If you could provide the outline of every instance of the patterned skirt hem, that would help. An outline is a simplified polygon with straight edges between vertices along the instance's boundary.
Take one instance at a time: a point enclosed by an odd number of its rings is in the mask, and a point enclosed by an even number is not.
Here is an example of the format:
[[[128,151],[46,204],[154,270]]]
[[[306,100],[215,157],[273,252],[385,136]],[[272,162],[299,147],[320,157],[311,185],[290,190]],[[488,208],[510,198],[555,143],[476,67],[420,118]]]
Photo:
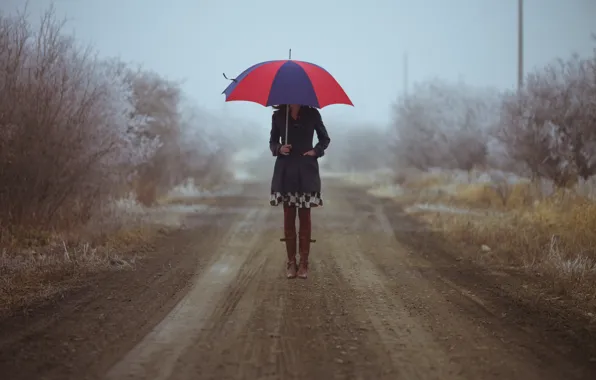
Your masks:
[[[290,207],[302,208],[306,208],[323,207],[323,201],[320,192],[302,193],[296,192],[284,193],[276,192],[272,192],[270,199],[270,206],[286,205]]]

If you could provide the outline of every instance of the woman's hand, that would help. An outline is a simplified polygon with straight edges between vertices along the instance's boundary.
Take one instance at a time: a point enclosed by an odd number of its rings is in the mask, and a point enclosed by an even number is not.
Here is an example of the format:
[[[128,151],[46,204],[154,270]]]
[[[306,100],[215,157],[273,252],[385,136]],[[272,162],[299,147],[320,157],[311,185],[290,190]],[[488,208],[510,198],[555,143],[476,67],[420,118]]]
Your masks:
[[[282,145],[279,150],[279,153],[283,155],[288,155],[290,153],[292,146],[293,145]]]
[[[308,156],[315,157],[317,156],[316,151],[315,153],[314,149],[312,149],[303,154],[304,156]]]

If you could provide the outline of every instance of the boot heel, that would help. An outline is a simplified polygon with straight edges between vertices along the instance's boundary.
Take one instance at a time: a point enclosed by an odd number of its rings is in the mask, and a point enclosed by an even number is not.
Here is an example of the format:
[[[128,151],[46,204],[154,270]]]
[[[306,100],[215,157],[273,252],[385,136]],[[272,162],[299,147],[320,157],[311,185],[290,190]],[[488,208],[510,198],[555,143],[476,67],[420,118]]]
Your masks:
[[[288,262],[287,265],[287,270],[286,277],[289,279],[293,279],[297,277],[297,265],[296,261],[292,261],[294,262]]]
[[[288,279],[292,279],[296,277],[298,268],[297,269],[296,254],[297,246],[296,248],[297,239],[289,237],[284,239],[285,241],[287,255],[286,276]]]
[[[308,261],[310,253],[310,237],[300,237],[299,240],[299,250],[300,261],[298,267],[297,277],[305,280],[308,276]]]
[[[297,277],[301,279],[307,279],[308,277],[308,262],[306,261],[302,261],[301,259],[299,266],[297,274]]]

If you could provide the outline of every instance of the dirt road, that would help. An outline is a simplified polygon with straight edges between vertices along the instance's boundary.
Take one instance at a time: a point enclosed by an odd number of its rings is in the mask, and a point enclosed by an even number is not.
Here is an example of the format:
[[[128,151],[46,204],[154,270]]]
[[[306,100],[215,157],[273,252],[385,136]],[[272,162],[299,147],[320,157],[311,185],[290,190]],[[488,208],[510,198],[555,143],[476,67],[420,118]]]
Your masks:
[[[592,337],[576,335],[581,327],[568,322],[561,327],[536,309],[528,309],[499,290],[499,283],[512,284],[506,273],[487,273],[446,253],[437,237],[396,208],[361,191],[327,181],[325,208],[313,211],[313,238],[310,279],[284,279],[284,248],[281,242],[281,210],[266,205],[266,185],[246,185],[242,196],[218,199],[212,211],[190,217],[187,229],[157,245],[155,255],[133,273],[108,274],[60,305],[40,310],[28,318],[1,322],[0,371],[5,379],[219,379],[596,379],[596,349]]]

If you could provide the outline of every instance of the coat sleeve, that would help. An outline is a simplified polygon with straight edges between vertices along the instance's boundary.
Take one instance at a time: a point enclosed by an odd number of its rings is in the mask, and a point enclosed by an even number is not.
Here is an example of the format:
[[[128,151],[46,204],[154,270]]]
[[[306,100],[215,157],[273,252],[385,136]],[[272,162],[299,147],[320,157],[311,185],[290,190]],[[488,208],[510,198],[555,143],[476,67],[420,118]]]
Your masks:
[[[279,154],[279,150],[281,147],[279,129],[276,125],[276,120],[275,113],[272,117],[272,123],[271,127],[269,144],[271,152],[273,156],[278,156]]]
[[[315,109],[314,111],[315,123],[315,131],[317,136],[318,142],[314,148],[318,158],[324,156],[326,150],[331,140],[326,129],[319,111]]]

